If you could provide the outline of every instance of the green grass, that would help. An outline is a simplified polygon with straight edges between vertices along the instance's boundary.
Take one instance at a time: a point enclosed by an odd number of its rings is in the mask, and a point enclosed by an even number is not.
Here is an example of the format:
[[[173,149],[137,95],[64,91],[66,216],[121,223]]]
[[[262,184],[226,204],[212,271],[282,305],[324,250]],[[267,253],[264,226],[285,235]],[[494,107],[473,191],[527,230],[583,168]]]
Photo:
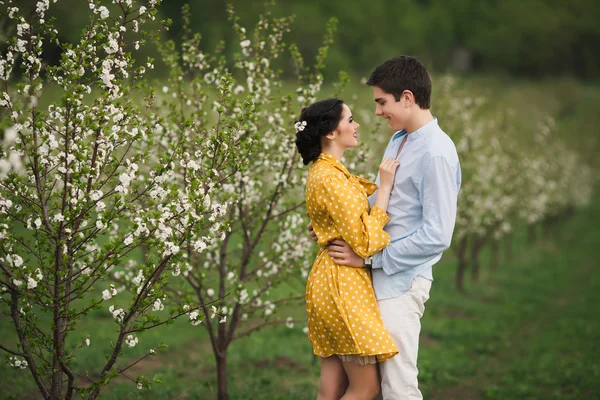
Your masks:
[[[514,236],[514,259],[502,261],[497,271],[491,271],[487,265],[487,253],[482,255],[482,275],[478,283],[468,282],[466,295],[454,290],[454,261],[449,253],[435,269],[435,280],[424,318],[419,362],[421,387],[426,399],[600,399],[600,318],[600,275],[595,272],[600,245],[600,231],[592,221],[600,221],[600,198],[592,206],[577,212],[554,238],[542,238],[535,244],[529,244],[524,234]],[[265,330],[234,343],[229,352],[229,383],[231,400],[314,399],[318,382],[319,366],[313,363],[310,344],[299,326],[292,329],[281,327]],[[105,391],[103,399],[137,398],[216,399],[216,381],[213,355],[204,330],[181,321],[171,326],[150,331],[140,336],[140,346],[126,352],[130,361],[144,349],[163,341],[169,345],[169,349],[131,369],[130,374],[158,375],[163,383],[154,385],[151,393],[137,390],[131,382],[121,377]],[[92,370],[102,361],[115,327],[107,314],[98,312],[82,323],[81,328],[92,333],[92,345],[79,353],[78,366]],[[22,399],[36,397],[28,374],[2,365],[0,371],[4,399]],[[0,331],[4,338],[8,334],[10,326],[3,320]],[[289,312],[300,315],[304,311],[299,307]]]

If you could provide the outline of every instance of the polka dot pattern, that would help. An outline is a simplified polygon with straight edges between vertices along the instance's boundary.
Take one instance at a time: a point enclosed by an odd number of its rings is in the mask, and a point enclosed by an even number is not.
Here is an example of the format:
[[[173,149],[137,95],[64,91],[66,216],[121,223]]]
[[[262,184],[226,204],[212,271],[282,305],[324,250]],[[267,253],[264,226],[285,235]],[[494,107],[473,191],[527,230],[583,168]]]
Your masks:
[[[306,289],[306,308],[308,316],[308,335],[316,355],[326,357],[336,354],[343,355],[376,356],[381,363],[397,354],[397,347],[382,322],[376,300],[369,271],[364,268],[354,268],[335,264],[329,256],[324,246],[334,239],[344,239],[360,257],[368,257],[386,247],[390,241],[390,236],[382,229],[390,219],[385,212],[377,207],[370,208],[367,198],[378,187],[367,180],[350,174],[342,163],[329,154],[322,153],[313,164],[307,177],[306,200],[309,216],[321,247],[308,278]]]

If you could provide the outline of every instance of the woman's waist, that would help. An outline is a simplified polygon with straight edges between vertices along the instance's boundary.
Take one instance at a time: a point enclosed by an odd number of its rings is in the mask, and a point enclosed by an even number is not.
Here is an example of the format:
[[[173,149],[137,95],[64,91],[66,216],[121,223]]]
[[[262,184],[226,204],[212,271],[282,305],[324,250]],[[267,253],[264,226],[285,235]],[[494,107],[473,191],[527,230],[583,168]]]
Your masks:
[[[323,268],[329,270],[342,270],[346,271],[347,269],[358,271],[364,271],[368,272],[371,270],[368,268],[353,267],[341,264],[337,264],[334,260],[329,254],[327,246],[321,246],[313,264],[313,269],[318,268]]]

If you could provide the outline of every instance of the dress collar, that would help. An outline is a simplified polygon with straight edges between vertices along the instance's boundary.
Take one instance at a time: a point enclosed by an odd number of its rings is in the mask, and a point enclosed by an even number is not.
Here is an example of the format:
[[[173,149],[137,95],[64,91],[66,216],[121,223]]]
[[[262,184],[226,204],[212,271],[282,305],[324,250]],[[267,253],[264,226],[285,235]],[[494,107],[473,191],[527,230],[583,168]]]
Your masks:
[[[338,160],[333,156],[327,153],[322,153],[317,157],[317,161],[318,160],[326,161],[325,162],[343,172],[345,176],[349,178],[351,175],[344,165]]]
[[[346,168],[341,162],[331,155],[327,153],[321,153],[317,158],[317,160],[320,160],[326,163],[343,172],[346,177],[352,182],[354,182],[364,191],[365,195],[369,196],[374,193],[377,189],[377,185],[364,178],[354,175],[350,174]]]

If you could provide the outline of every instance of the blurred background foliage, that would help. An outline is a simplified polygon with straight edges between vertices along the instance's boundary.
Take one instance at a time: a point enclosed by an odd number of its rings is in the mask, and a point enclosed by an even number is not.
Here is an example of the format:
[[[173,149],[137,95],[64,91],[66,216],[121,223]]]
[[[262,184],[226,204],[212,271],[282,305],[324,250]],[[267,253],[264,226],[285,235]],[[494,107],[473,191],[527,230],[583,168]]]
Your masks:
[[[600,78],[600,7],[596,0],[503,0],[397,0],[393,2],[386,0],[357,1],[279,0],[272,9],[276,16],[297,16],[287,41],[297,43],[303,55],[314,56],[324,34],[326,23],[332,15],[340,20],[335,45],[331,50],[325,75],[332,78],[340,69],[363,76],[384,60],[399,54],[410,54],[422,59],[431,70],[501,74],[535,79],[560,75],[566,75],[588,80]],[[227,21],[226,2],[234,5],[243,25],[251,27],[264,9],[265,0],[167,0],[161,4],[159,18],[170,18],[173,22],[167,36],[177,41],[181,39],[181,6],[190,3],[192,15],[192,29],[202,34],[202,51],[212,51],[221,40],[231,44],[235,34]],[[87,20],[87,1],[59,1],[51,8],[59,23],[57,27],[64,39],[76,41]],[[0,23],[0,43],[4,44],[14,28],[3,19]],[[54,60],[58,55],[49,50],[44,56]],[[142,55],[154,55],[150,45]],[[231,53],[238,49],[228,46],[226,52]],[[291,65],[281,65],[284,70],[291,69]]]

